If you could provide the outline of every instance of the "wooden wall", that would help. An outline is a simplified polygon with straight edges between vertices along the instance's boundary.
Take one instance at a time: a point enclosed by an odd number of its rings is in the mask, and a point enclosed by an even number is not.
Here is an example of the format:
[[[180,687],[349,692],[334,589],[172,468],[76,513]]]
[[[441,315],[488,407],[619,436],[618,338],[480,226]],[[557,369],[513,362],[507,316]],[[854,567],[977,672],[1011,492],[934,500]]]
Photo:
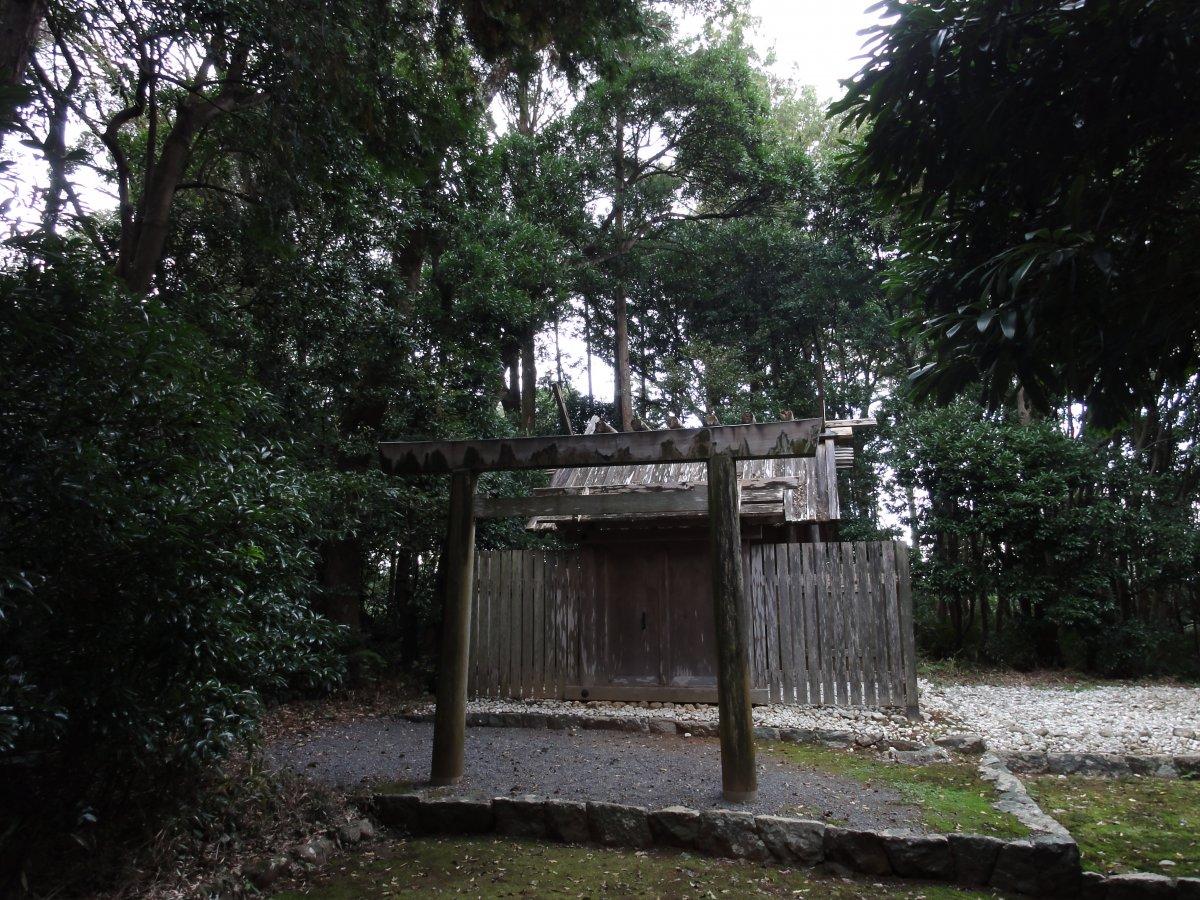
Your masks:
[[[561,551],[482,551],[477,553],[470,653],[470,689],[473,696],[509,698],[579,698],[582,686],[593,698],[660,699],[704,699],[705,685],[715,686],[715,654],[707,555],[703,546],[663,544],[619,547],[596,545]],[[743,569],[753,612],[751,654],[756,702],[916,707],[917,699],[907,547],[898,542],[748,544],[743,547]]]

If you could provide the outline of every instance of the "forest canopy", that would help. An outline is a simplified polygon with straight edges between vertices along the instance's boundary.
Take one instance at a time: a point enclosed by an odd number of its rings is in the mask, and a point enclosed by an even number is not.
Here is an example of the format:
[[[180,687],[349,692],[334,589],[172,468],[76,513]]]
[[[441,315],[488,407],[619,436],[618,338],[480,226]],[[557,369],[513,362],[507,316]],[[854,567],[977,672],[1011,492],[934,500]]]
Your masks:
[[[88,847],[113,823],[195,794],[206,770],[254,740],[265,706],[388,674],[426,686],[435,653],[446,484],[385,478],[376,465],[379,440],[561,433],[555,388],[576,431],[597,414],[617,428],[799,416],[880,419],[842,478],[843,538],[912,542],[921,649],[931,657],[1014,667],[1072,666],[1107,675],[1200,675],[1200,405],[1197,390],[1198,11],[1153,0],[884,2],[864,66],[830,108],[811,88],[782,80],[747,38],[755,24],[738,0],[410,0],[277,3],[3,0],[0,105],[5,222],[0,284],[0,801],[16,826],[0,833],[0,894],[22,876],[35,849]],[[480,548],[530,546],[520,521],[480,523]],[[539,476],[490,474],[486,489],[500,495],[528,492]],[[593,376],[602,363],[616,372],[611,401]]]

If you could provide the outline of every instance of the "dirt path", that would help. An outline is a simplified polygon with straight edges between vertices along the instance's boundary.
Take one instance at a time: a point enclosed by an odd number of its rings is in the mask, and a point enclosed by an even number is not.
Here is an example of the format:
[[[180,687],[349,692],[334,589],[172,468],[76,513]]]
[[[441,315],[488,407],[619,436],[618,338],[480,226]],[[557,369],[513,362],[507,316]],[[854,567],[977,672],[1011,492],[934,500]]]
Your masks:
[[[528,794],[546,797],[611,801],[657,808],[676,804],[697,808],[726,806],[720,796],[720,749],[715,739],[597,730],[546,730],[473,727],[467,731],[466,770],[461,792],[487,797]],[[330,786],[349,788],[384,782],[422,783],[428,776],[432,725],[379,717],[337,724],[276,743],[268,750],[277,765],[299,771]],[[792,814],[855,827],[921,829],[921,814],[888,788],[867,786],[858,781],[803,768],[767,753],[759,754],[759,797],[751,812]]]

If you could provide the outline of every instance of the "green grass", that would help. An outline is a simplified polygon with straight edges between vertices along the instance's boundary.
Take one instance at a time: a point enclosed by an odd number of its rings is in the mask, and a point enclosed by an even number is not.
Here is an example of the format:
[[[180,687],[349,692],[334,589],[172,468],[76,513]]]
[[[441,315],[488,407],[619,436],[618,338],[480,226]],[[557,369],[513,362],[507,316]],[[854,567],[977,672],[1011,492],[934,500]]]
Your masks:
[[[997,811],[990,805],[996,797],[992,786],[980,779],[974,762],[956,762],[923,766],[910,766],[887,763],[866,752],[832,749],[813,745],[770,742],[763,749],[801,766],[855,779],[871,786],[891,788],[920,811],[923,823],[930,831],[976,833],[1002,837],[1025,837],[1029,832],[1011,815]]]
[[[639,852],[547,844],[486,837],[395,841],[352,856],[302,889],[276,895],[278,900],[307,897],[335,900],[409,895],[460,894],[489,897],[738,897],[753,896],[833,898],[906,898],[910,900],[963,900],[995,896],[948,887],[871,879],[851,880],[751,863],[710,859],[680,852]]]
[[[1045,776],[1026,779],[1027,787],[1044,811],[1058,819],[1077,839],[1086,868],[1107,872],[1150,871],[1179,876],[1200,876],[1200,781],[1147,778],[1113,779]],[[1174,866],[1159,865],[1164,859],[1176,862]]]

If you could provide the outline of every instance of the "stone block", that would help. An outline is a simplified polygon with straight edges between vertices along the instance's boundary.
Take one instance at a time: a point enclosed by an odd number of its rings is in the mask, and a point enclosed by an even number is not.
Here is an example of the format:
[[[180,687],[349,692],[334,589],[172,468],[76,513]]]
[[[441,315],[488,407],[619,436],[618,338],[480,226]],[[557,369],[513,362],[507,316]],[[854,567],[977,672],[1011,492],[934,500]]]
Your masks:
[[[925,746],[920,749],[911,751],[895,750],[890,751],[888,755],[894,761],[904,765],[917,766],[923,766],[950,761],[949,754],[942,748],[934,746]]]
[[[899,832],[886,832],[882,838],[893,872],[901,877],[948,880],[954,876],[954,859],[947,837],[940,835],[928,835]]]
[[[590,838],[590,834],[586,804],[582,802],[561,800],[546,800],[544,807],[547,836],[568,843],[586,843]]]
[[[768,726],[755,726],[753,730],[754,737],[758,740],[769,741],[779,741],[781,737],[780,729]]]
[[[421,830],[433,833],[454,834],[470,834],[487,833],[493,830],[495,822],[493,804],[486,800],[456,797],[426,798],[420,803]]]
[[[891,874],[891,864],[885,847],[880,836],[876,832],[829,826],[825,830],[824,849],[827,861],[843,865],[854,871],[873,875],[884,876]]]
[[[780,736],[783,741],[799,744],[812,743],[817,740],[816,733],[813,729],[783,729]]]
[[[529,796],[523,797],[497,797],[492,802],[496,833],[509,836],[528,838],[543,838],[546,834],[545,801]]]
[[[596,842],[609,846],[644,848],[652,844],[646,808],[603,802],[587,802],[587,809],[590,834]]]
[[[1106,877],[1101,873],[1085,871],[1081,874],[1079,892],[1078,896],[1079,900],[1106,900]]]
[[[1048,758],[1046,753],[1038,751],[1023,751],[1005,754],[1005,762],[1008,768],[1014,773],[1033,774],[1040,774],[1046,772],[1048,768]]]
[[[1150,755],[1126,754],[1124,760],[1133,774],[1150,777],[1171,778],[1178,778],[1178,773],[1173,758],[1168,755]]]
[[[372,797],[371,806],[375,816],[381,823],[389,827],[413,833],[419,832],[421,827],[420,807],[421,801],[420,795],[413,793],[401,794],[377,794]]]
[[[649,813],[649,825],[655,844],[676,847],[687,849],[696,849],[700,825],[700,815],[697,811],[681,806],[672,806]]]
[[[771,854],[758,833],[754,816],[747,812],[720,810],[706,810],[701,812],[697,848],[708,855],[763,861],[771,858]]]
[[[1186,877],[1177,879],[1176,886],[1177,897],[1181,900],[1200,900],[1200,878]]]
[[[756,816],[756,823],[759,835],[772,855],[781,862],[809,867],[818,865],[824,861],[824,838],[826,826],[821,822],[773,816]]]
[[[1181,777],[1195,777],[1200,778],[1200,755],[1176,755],[1173,759],[1174,766]]]
[[[649,723],[649,732],[657,734],[676,734],[676,723],[670,719],[652,719]]]
[[[1178,896],[1176,879],[1159,874],[1138,872],[1130,874],[1110,875],[1105,879],[1105,900],[1158,900],[1158,898],[1174,898]]]
[[[942,748],[960,753],[977,755],[986,752],[986,744],[982,736],[974,733],[957,733],[948,735],[935,739],[934,743]]]
[[[1006,842],[999,852],[990,885],[998,890],[1042,896],[1070,896],[1078,890],[1081,874],[1078,846],[1071,839],[1039,838],[1033,840]]]
[[[999,852],[1005,842],[997,838],[980,835],[951,833],[947,837],[954,859],[954,878],[957,883],[965,885],[985,885],[990,882]]]

